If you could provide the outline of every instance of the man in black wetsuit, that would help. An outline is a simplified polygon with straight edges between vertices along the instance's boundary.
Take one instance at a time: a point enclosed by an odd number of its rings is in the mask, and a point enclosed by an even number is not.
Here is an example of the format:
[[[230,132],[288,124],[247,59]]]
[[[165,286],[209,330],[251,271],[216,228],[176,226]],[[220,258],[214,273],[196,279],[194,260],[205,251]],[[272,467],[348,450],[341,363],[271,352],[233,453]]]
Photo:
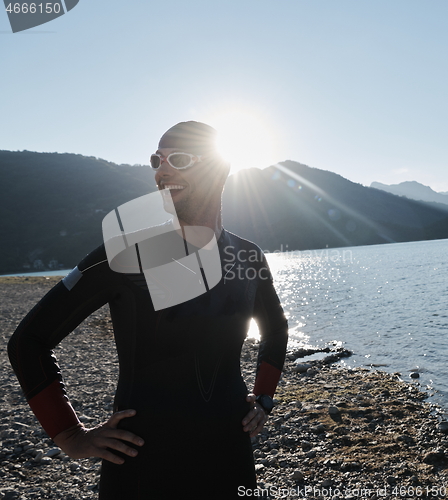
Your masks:
[[[98,457],[103,459],[100,487],[100,500],[131,500],[180,498],[189,493],[197,499],[239,499],[238,486],[252,492],[256,485],[251,439],[260,432],[272,407],[272,399],[283,367],[287,338],[287,324],[264,255],[256,245],[225,230],[221,222],[221,194],[230,167],[215,154],[215,130],[199,122],[183,122],[169,129],[161,138],[157,152],[150,158],[159,190],[169,189],[182,230],[191,226],[210,228],[215,234],[222,265],[222,279],[218,284],[203,294],[185,302],[160,310],[155,310],[142,272],[120,273],[111,270],[104,246],[93,251],[72,272],[50,291],[19,325],[8,345],[10,358],[30,406],[49,435],[60,448],[73,458]],[[107,302],[110,308],[120,365],[120,375],[114,403],[114,413],[107,422],[92,429],[85,428],[69,403],[52,349],[87,316]],[[240,351],[252,316],[257,321],[261,336],[255,386],[249,395],[240,372]]]

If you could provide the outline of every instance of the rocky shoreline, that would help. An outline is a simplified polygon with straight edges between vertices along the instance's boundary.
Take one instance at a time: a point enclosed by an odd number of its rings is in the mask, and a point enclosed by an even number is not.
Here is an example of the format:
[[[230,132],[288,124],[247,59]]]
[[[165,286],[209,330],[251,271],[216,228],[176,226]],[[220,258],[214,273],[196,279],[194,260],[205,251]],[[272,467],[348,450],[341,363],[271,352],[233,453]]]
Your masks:
[[[448,430],[446,424],[440,422],[441,410],[435,405],[425,402],[426,394],[419,391],[416,385],[401,381],[398,375],[364,369],[349,370],[333,363],[347,351],[329,352],[327,357],[314,361],[303,361],[302,357],[311,354],[303,349],[288,355],[283,376],[276,396],[277,405],[262,434],[253,440],[259,488],[257,492],[239,490],[239,497],[328,499],[445,498],[448,488]],[[58,278],[0,278],[1,313],[0,318],[0,363],[2,367],[0,385],[0,499],[37,499],[72,500],[97,498],[100,459],[72,460],[59,450],[40,427],[25,401],[6,355],[6,343],[20,320],[37,301],[57,282]],[[56,353],[62,368],[71,402],[87,425],[93,426],[105,420],[111,413],[118,366],[107,308],[102,308],[89,318],[57,348]],[[250,388],[253,382],[258,345],[248,340],[243,348],[242,371]]]

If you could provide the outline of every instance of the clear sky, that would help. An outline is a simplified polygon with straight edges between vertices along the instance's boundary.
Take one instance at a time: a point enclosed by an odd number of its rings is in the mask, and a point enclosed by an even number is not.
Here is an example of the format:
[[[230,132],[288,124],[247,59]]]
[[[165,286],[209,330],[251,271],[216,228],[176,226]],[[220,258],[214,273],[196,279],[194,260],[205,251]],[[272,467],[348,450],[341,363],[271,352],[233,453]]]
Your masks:
[[[369,186],[373,180],[390,184],[414,179],[439,191],[448,191],[448,2],[444,0],[159,0],[81,0],[75,8],[62,17],[31,30],[12,34],[5,10],[0,6],[0,149],[81,153],[120,163],[147,163],[149,154],[155,151],[160,134],[175,123],[186,120],[205,121],[232,138],[234,169],[246,166],[264,167],[289,159],[332,172]]]

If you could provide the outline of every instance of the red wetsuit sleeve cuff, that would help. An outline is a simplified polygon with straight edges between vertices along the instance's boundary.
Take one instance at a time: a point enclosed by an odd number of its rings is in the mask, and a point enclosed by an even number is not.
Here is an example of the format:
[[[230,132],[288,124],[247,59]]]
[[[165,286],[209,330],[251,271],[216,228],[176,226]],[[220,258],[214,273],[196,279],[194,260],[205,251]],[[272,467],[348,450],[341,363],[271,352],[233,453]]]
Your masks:
[[[280,379],[281,371],[270,364],[264,361],[260,365],[255,381],[254,392],[255,395],[259,395],[264,394],[273,397],[279,380]]]
[[[63,431],[80,423],[74,410],[70,404],[60,385],[60,381],[56,380],[55,381],[28,401],[29,405],[44,429],[51,439]]]

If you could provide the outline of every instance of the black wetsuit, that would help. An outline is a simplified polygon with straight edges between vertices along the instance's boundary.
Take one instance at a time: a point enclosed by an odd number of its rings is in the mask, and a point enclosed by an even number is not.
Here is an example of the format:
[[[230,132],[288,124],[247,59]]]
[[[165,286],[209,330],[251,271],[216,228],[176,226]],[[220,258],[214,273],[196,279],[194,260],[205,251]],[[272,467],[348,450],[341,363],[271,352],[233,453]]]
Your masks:
[[[184,493],[190,498],[225,499],[238,498],[237,487],[255,488],[254,463],[249,435],[242,430],[242,420],[250,408],[245,399],[248,391],[240,373],[240,354],[251,316],[255,318],[260,329],[261,339],[254,392],[273,396],[283,365],[287,339],[287,323],[272,283],[272,278],[261,250],[256,245],[223,230],[218,242],[224,275],[217,286],[196,298],[155,313],[143,274],[121,274],[110,270],[104,247],[100,247],[87,256],[72,273],[52,289],[23,320],[9,342],[10,359],[30,405],[51,438],[79,422],[66,397],[59,368],[51,350],[84,319],[102,305],[109,303],[119,360],[120,373],[113,410],[136,409],[136,417],[123,419],[119,425],[142,437],[146,441],[136,458],[126,457],[123,466],[103,461],[100,489],[100,500],[135,500],[183,498]]]

